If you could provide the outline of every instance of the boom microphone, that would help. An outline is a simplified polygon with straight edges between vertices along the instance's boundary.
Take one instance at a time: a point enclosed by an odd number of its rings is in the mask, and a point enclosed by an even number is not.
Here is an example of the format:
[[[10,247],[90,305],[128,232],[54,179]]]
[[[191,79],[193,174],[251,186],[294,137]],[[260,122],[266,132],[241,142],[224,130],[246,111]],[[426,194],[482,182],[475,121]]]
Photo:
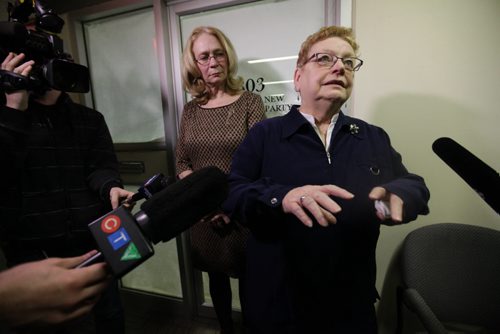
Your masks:
[[[141,211],[133,215],[123,205],[89,224],[90,229],[97,243],[100,252],[77,267],[82,267],[98,261],[104,257],[115,277],[121,277],[155,254],[151,243],[156,244],[161,241],[165,242],[175,237],[218,208],[226,198],[228,193],[227,177],[222,171],[215,167],[207,167],[196,171],[155,194],[141,205]]]
[[[228,193],[227,177],[222,171],[215,167],[208,167],[194,172],[181,180],[174,183],[162,191],[155,194],[152,198],[141,205],[141,211],[134,216],[144,232],[151,241],[155,244],[161,241],[165,242],[171,239],[191,226],[205,216],[218,208],[226,198]]]
[[[452,139],[445,137],[436,139],[432,145],[433,151],[450,167],[470,186],[498,213],[500,213],[500,178],[499,173],[485,163],[469,151]]]

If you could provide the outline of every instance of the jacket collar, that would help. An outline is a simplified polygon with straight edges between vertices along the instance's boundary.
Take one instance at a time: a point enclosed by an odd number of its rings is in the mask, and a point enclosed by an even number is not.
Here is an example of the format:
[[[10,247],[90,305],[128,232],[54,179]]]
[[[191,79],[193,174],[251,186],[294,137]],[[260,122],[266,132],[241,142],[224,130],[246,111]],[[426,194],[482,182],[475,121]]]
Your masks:
[[[344,132],[349,133],[359,139],[364,139],[366,134],[363,133],[361,121],[357,119],[347,116],[340,110],[339,115],[332,134],[333,139],[340,131]],[[284,125],[283,129],[282,138],[287,138],[291,136],[296,133],[299,129],[310,124],[298,111],[299,105],[293,105],[290,110],[287,114],[283,116],[283,121]]]

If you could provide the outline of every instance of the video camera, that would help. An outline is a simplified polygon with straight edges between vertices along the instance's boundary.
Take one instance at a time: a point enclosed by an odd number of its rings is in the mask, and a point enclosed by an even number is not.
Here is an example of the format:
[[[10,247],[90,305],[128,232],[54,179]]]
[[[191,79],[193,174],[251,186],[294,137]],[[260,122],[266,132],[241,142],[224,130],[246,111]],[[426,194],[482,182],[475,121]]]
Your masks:
[[[17,1],[13,4],[9,2],[9,22],[0,22],[0,56],[3,61],[9,52],[22,53],[26,56],[25,60],[34,60],[35,64],[28,77],[0,69],[0,85],[5,91],[26,90],[38,92],[43,92],[49,89],[54,89],[67,92],[85,93],[89,91],[89,72],[87,67],[74,63],[70,54],[64,52],[62,39],[57,36],[61,31],[65,22],[53,10],[46,7],[42,1]],[[33,29],[26,27],[31,21],[34,25]]]

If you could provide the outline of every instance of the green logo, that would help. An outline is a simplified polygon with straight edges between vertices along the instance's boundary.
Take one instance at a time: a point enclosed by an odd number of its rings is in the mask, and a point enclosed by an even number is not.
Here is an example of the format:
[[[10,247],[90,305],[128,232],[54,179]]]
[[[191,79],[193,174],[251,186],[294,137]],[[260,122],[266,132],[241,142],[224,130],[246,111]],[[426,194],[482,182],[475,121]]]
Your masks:
[[[122,257],[121,258],[122,261],[136,260],[141,258],[141,256],[137,248],[133,242],[131,242],[125,251]]]

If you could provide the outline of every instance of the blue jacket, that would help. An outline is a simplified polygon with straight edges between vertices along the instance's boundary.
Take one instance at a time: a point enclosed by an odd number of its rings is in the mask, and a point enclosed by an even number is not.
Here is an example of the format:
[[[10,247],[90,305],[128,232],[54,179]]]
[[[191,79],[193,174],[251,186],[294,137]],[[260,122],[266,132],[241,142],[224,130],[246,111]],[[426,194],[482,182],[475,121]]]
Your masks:
[[[253,127],[234,155],[230,178],[230,194],[224,209],[252,229],[253,236],[249,241],[247,252],[248,308],[249,321],[268,321],[277,326],[274,330],[281,330],[291,324],[299,323],[310,329],[313,322],[330,329],[330,324],[347,316],[348,312],[371,309],[376,298],[375,281],[376,275],[375,250],[379,234],[380,222],[375,214],[374,203],[367,197],[373,187],[381,186],[404,200],[404,223],[414,220],[418,214],[427,214],[429,193],[422,178],[408,172],[402,163],[401,156],[391,146],[389,137],[383,129],[341,113],[334,128],[328,153],[312,126],[299,112],[296,105],[287,115],[262,121]],[[337,224],[324,228],[315,223],[313,228],[305,227],[294,215],[282,213],[282,199],[292,189],[299,186],[333,184],[346,189],[356,196],[351,200],[335,199],[343,209],[337,216]]]

